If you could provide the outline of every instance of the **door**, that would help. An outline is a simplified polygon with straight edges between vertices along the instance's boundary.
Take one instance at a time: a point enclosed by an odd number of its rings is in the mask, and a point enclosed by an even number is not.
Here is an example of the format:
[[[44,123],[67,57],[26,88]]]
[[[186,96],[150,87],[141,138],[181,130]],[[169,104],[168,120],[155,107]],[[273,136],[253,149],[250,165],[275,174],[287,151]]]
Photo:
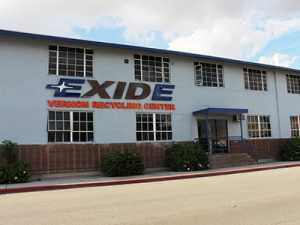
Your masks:
[[[228,135],[227,120],[225,119],[209,119],[208,122],[208,128],[206,131],[206,121],[204,120],[198,120],[198,128],[199,142],[204,146],[206,150],[210,150],[209,149],[210,146],[212,150],[212,153],[227,153],[228,151]]]

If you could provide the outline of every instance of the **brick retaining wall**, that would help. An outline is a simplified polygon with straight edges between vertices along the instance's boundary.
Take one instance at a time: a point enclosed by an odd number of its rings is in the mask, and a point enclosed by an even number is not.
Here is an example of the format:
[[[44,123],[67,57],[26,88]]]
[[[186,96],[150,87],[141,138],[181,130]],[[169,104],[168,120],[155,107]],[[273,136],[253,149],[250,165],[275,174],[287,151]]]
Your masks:
[[[278,159],[279,153],[280,148],[285,141],[287,139],[255,139],[251,140],[235,141],[230,141],[230,152],[233,153],[247,153],[249,154],[257,160],[274,159]]]
[[[95,171],[99,170],[101,158],[105,153],[113,151],[117,149],[128,148],[135,149],[143,155],[145,160],[145,167],[150,168],[161,167],[165,166],[165,148],[172,143],[164,143],[161,142],[157,143],[139,143],[117,144],[60,144],[38,145],[18,145],[18,158],[29,163],[31,174],[43,174],[76,172]],[[3,158],[0,162],[3,162]]]
[[[18,158],[29,163],[31,174],[41,174],[64,173],[76,172],[95,171],[99,170],[101,158],[105,153],[118,149],[127,148],[135,149],[143,155],[145,160],[145,168],[165,167],[165,153],[166,147],[172,144],[171,142],[153,142],[151,143],[138,143],[116,144],[59,144],[37,145],[18,145]],[[230,153],[247,153],[256,159],[260,160],[267,159],[277,159],[280,147],[286,139],[255,139],[257,140],[230,141]],[[0,159],[0,164],[3,163],[3,159]]]

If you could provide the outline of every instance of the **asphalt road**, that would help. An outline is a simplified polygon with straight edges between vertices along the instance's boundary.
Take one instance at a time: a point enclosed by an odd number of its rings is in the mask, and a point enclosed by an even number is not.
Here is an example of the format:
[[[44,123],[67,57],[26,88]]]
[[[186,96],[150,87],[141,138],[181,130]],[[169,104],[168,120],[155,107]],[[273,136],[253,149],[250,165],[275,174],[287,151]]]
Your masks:
[[[88,225],[99,224],[107,225],[114,224],[144,225],[142,224],[182,225],[186,224],[199,225],[300,225],[300,167],[221,176],[151,183],[103,187],[62,190],[14,194],[0,195],[0,225],[49,225],[70,224],[75,225],[84,224]]]

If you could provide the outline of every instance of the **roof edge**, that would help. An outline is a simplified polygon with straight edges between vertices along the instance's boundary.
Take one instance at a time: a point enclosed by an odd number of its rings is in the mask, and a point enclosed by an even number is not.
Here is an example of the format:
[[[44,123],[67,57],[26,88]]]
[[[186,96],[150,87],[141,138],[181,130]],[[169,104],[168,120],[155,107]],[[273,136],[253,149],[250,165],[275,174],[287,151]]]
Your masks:
[[[179,56],[211,60],[220,61],[239,64],[254,66],[271,69],[276,70],[292,71],[293,72],[300,73],[300,69],[285,67],[259,63],[240,60],[221,57],[205,55],[193,53],[183,52],[171,50],[162,49],[146,47],[130,45],[105,42],[87,40],[83,39],[70,38],[57,36],[38,34],[23,32],[7,30],[0,29],[0,35],[18,37],[34,39],[53,41],[58,41],[71,43],[82,44],[97,46],[125,49],[142,51],[159,53]]]

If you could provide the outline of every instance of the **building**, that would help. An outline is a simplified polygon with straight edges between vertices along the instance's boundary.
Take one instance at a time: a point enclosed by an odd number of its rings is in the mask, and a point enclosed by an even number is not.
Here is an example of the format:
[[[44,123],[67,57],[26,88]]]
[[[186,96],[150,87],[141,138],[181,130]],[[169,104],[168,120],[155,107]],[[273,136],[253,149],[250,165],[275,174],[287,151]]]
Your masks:
[[[259,160],[275,158],[278,153],[278,147],[284,138],[299,136],[300,122],[300,70],[216,57],[180,52],[59,37],[0,30],[0,91],[1,99],[0,122],[0,141],[7,139],[19,143],[19,157],[29,162],[33,173],[71,172],[97,170],[99,166],[101,155],[114,149],[130,147],[142,152],[147,168],[164,166],[164,148],[174,142],[190,142],[198,140],[204,145],[210,154],[228,152],[246,152]]]

